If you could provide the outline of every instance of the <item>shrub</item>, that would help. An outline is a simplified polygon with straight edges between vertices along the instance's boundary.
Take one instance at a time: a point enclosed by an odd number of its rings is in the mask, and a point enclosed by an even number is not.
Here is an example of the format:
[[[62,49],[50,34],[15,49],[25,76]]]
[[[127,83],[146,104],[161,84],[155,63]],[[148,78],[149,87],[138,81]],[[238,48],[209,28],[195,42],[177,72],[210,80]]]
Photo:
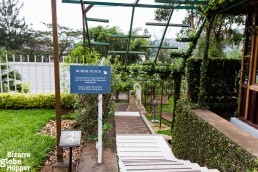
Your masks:
[[[95,137],[97,132],[98,122],[97,124],[98,118],[98,95],[94,94],[84,94],[79,96],[79,101],[76,107],[75,113],[77,114],[76,119],[82,130],[87,132],[87,137],[91,137],[91,139]],[[110,116],[114,114],[113,111],[111,114],[110,110],[112,110],[111,101],[111,95],[109,94],[103,94],[103,98],[102,102],[103,102],[102,106],[103,116],[102,122],[104,126],[106,126],[106,129],[109,129],[108,119],[109,117]]]
[[[55,108],[55,95],[53,94],[14,94],[2,93],[4,94],[0,94],[0,108],[3,109],[20,109],[39,108],[46,108],[50,109]],[[77,95],[67,94],[61,94],[61,107],[68,109],[72,109],[77,99]]]
[[[194,103],[198,102],[198,98],[200,94],[206,92],[205,97],[201,101],[209,107],[213,111],[220,114],[220,115],[225,117],[232,116],[233,112],[237,110],[237,105],[239,85],[239,76],[241,65],[241,59],[208,59],[207,76],[204,83],[208,85],[205,88],[205,90],[200,90],[200,78],[201,80],[200,71],[202,59],[194,58],[188,58],[186,66],[186,78],[188,85],[188,96],[190,100]]]
[[[209,59],[207,70],[207,79],[206,83],[208,84],[207,93],[207,98],[205,99],[205,103],[232,103],[236,102],[238,96],[239,84],[239,72],[241,68],[241,60],[237,59]],[[198,100],[198,95],[200,91],[200,71],[201,63],[202,59],[190,58],[187,61],[186,68],[187,72],[186,73],[186,77],[189,88],[188,94],[191,101],[196,103]]]
[[[173,152],[177,158],[183,159],[187,159],[193,162],[199,163],[200,165],[218,169],[218,170],[227,172],[230,171],[240,172],[245,171],[258,169],[257,158],[235,142],[221,132],[205,121],[197,116],[191,109],[190,105],[186,101],[180,100],[177,107],[176,114],[176,119],[175,124],[174,133],[172,137],[172,146]]]
[[[78,100],[78,96],[74,94],[61,94],[61,106],[67,109],[73,109]]]

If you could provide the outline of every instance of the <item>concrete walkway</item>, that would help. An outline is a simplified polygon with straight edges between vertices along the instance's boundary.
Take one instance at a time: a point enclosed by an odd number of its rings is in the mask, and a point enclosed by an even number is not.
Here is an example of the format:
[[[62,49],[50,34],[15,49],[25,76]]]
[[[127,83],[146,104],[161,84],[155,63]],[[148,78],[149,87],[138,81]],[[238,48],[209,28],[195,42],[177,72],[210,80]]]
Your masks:
[[[108,148],[103,148],[103,154],[102,158],[103,162],[102,164],[98,164],[97,161],[97,154],[96,143],[94,142],[85,142],[84,146],[82,150],[80,161],[79,165],[77,169],[78,172],[118,172],[118,161],[117,157],[116,150],[112,150]],[[122,133],[131,134],[135,133],[144,134],[149,134],[149,133],[140,117],[138,116],[131,117],[126,115],[122,115],[124,116],[115,116],[116,129],[116,133],[124,134]],[[117,103],[115,106],[116,111],[119,111],[128,112],[128,108],[129,104],[127,103]],[[122,94],[122,97],[126,98],[126,96]]]
[[[207,172],[213,171],[218,172],[217,170],[210,170],[205,167],[201,167],[197,164],[189,161],[181,160],[175,158],[169,145],[167,144],[162,136],[150,134],[145,124],[139,114],[139,112],[129,112],[131,111],[135,111],[136,108],[131,100],[129,104],[116,104],[116,111],[115,116],[116,134],[116,146],[117,150],[111,150],[107,148],[103,149],[103,164],[97,164],[97,151],[96,147],[95,142],[85,142],[82,152],[80,163],[78,169],[79,172],[124,172],[128,171],[137,172]]]
[[[115,112],[116,126],[116,143],[117,151],[119,166],[119,171],[122,172],[132,171],[133,172],[172,172],[172,171],[179,172],[203,172],[218,171],[216,170],[210,170],[205,167],[201,167],[196,163],[191,163],[190,161],[180,160],[175,157],[170,147],[166,142],[164,138],[160,135],[148,134],[147,128],[141,118],[139,112]]]
[[[78,172],[116,172],[118,171],[118,167],[117,160],[116,152],[108,148],[104,148],[103,150],[103,154],[102,158],[103,163],[102,164],[98,164],[97,161],[97,154],[96,143],[94,142],[87,142],[89,143],[85,143],[83,148],[82,151],[79,167],[78,165]]]
[[[219,172],[216,170],[210,170],[205,167],[201,167],[196,163],[191,163],[190,161],[180,160],[175,157],[170,147],[166,142],[162,135],[158,135],[150,134],[138,111],[134,112],[129,112],[138,109],[134,102],[136,101],[129,100],[129,106],[127,109],[125,105],[117,105],[117,109],[125,111],[116,111],[115,115],[116,127],[116,143],[119,166],[119,172],[126,172],[128,171],[133,172],[208,172],[212,171],[215,172]]]

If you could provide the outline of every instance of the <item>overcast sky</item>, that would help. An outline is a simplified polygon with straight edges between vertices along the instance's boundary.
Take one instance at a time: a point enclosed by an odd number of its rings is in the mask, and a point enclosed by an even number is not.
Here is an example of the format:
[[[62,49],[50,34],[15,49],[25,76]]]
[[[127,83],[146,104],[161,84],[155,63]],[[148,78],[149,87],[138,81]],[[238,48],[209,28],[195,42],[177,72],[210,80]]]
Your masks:
[[[119,26],[123,32],[128,33],[130,26],[132,8],[126,7],[94,6],[87,14],[88,17],[96,18],[109,19],[109,23],[107,24],[95,22],[89,22],[89,27],[93,27],[99,25],[108,26]],[[25,17],[27,24],[32,24],[32,27],[36,29],[42,29],[44,28],[41,22],[52,23],[51,12],[51,0],[19,0],[24,3],[24,6],[21,14]],[[61,0],[57,0],[57,18],[58,24],[76,29],[82,29],[81,8],[79,4],[72,4],[62,3]],[[152,36],[160,37],[162,35],[164,27],[154,26],[146,26],[145,22],[154,22],[154,9],[146,8],[136,8],[135,13],[133,28],[139,27],[148,29]],[[185,13],[185,10],[180,10],[180,12],[175,11],[172,18],[171,23],[181,23]],[[175,37],[175,33],[179,31],[179,29],[170,27],[168,30],[167,38]],[[154,0],[142,0],[139,2],[144,3],[149,2],[154,3]],[[134,2],[134,0],[123,0],[123,2]],[[117,0],[113,0],[114,3]]]

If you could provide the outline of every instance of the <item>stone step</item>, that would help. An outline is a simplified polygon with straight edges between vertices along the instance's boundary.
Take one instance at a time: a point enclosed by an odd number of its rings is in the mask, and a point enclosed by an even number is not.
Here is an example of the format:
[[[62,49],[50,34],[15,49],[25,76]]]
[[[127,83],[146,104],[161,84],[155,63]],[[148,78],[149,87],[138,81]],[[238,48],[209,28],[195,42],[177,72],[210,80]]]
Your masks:
[[[117,138],[117,153],[119,160],[119,166],[121,172],[128,172],[126,171],[135,172],[142,172],[146,171],[151,172],[208,172],[211,170],[205,167],[201,167],[196,163],[191,163],[190,161],[177,159],[173,154],[170,147],[168,145],[162,135],[150,135],[146,134],[144,135],[117,135],[116,140]]]

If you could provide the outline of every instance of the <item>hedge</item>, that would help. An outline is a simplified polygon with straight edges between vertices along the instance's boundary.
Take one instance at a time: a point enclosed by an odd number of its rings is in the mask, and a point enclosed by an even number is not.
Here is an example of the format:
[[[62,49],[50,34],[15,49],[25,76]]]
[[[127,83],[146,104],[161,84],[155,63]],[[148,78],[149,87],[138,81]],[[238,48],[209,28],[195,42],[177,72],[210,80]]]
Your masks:
[[[206,92],[207,92],[207,96],[204,101],[208,104],[217,103],[232,103],[236,104],[238,96],[239,84],[239,74],[241,67],[241,60],[235,59],[208,59],[207,76],[207,80],[206,82],[208,85]],[[200,71],[201,63],[202,59],[194,58],[188,58],[186,66],[186,77],[188,85],[188,93],[189,99],[193,102],[198,102],[198,95],[200,91],[199,89],[200,83]]]
[[[204,166],[226,172],[231,171],[237,172],[250,171],[254,171],[258,169],[258,158],[253,155],[247,151],[242,147],[221,132],[205,121],[192,112],[189,103],[179,99],[176,114],[174,133],[172,137],[172,148],[173,152],[177,158],[182,159],[186,159]]]
[[[15,94],[3,93],[1,94],[0,95],[0,109],[22,109],[41,108],[48,108],[50,109],[55,108],[55,95],[53,94]],[[77,97],[76,95],[68,94],[61,94],[61,107],[68,109],[72,109],[76,101]]]

